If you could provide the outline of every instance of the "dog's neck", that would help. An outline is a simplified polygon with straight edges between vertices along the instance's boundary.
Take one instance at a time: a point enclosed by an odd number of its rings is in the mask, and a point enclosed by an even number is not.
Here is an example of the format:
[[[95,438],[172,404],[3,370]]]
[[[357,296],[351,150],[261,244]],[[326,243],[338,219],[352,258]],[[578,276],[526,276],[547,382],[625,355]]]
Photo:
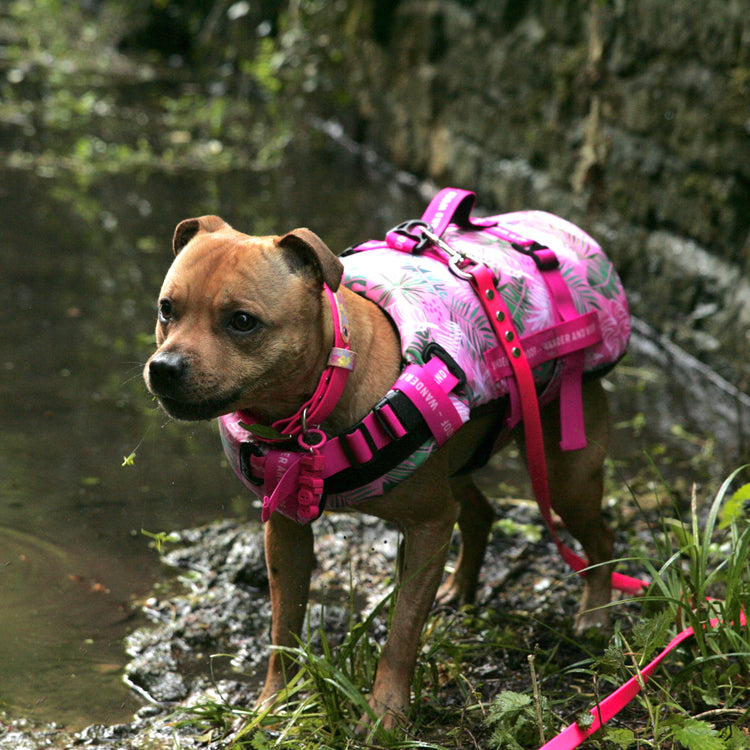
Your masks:
[[[393,326],[389,319],[377,305],[342,286],[339,291],[346,309],[350,331],[350,346],[357,356],[356,365],[349,375],[346,385],[339,401],[323,424],[323,428],[331,434],[337,434],[359,422],[388,391],[400,374],[401,364],[400,342]],[[333,323],[331,314],[328,310],[324,315],[325,341],[333,341]]]
[[[377,305],[342,286],[338,293],[343,316],[348,320],[349,347],[356,356],[355,366],[348,374],[343,391],[319,426],[330,435],[336,435],[358,423],[388,391],[398,378],[401,367],[400,343],[396,331],[389,319]],[[308,367],[298,373],[296,378],[285,381],[283,391],[268,397],[263,404],[241,412],[251,424],[257,422],[270,427],[279,435],[286,434],[290,425],[300,426],[300,419],[293,419],[307,406],[326,376],[332,349],[340,338],[336,333],[333,304],[329,295],[323,290],[320,299],[320,308],[312,320],[314,333],[311,337],[316,356],[311,358]],[[318,427],[318,422],[308,420],[308,427]],[[264,408],[266,404],[273,405],[273,410]]]

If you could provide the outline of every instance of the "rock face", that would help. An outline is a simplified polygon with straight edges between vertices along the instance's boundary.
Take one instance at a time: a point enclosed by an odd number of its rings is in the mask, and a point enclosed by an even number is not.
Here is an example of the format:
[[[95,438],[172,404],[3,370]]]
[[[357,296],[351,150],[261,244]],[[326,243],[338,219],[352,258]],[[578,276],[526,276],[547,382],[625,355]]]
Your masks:
[[[463,0],[359,0],[330,4],[307,20],[323,46],[339,46],[343,84],[355,102],[361,138],[399,166],[436,181],[476,189],[489,210],[543,207],[577,221],[601,238],[621,269],[636,311],[746,391],[750,382],[750,367],[745,358],[750,326],[750,85],[750,17],[745,0],[706,4],[683,0],[665,3],[660,0]]]

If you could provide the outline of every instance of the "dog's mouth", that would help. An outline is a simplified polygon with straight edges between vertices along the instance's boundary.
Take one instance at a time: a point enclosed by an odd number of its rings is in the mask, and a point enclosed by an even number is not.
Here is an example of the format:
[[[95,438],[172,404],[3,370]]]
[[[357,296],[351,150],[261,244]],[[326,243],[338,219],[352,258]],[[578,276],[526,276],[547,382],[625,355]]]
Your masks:
[[[213,419],[232,410],[232,405],[240,396],[236,394],[222,398],[193,400],[188,400],[156,394],[158,400],[162,407],[168,414],[176,419],[187,421],[200,421]]]
[[[190,421],[210,420],[231,411],[242,395],[242,388],[224,389],[221,382],[209,372],[196,370],[189,357],[172,351],[158,353],[148,361],[144,369],[144,380],[149,391],[156,397],[163,408],[168,414],[176,419]]]

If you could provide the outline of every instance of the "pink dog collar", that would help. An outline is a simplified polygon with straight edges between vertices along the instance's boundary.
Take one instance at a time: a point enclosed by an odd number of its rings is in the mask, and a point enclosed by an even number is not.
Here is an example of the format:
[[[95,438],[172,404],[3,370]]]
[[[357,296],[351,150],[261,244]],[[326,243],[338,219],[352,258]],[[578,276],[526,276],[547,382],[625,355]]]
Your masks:
[[[260,429],[257,433],[250,429],[252,439],[267,442],[274,442],[302,436],[303,442],[311,429],[317,429],[333,410],[341,397],[349,375],[356,363],[356,353],[350,349],[348,320],[345,308],[339,292],[334,292],[324,283],[323,289],[327,297],[332,317],[334,332],[334,344],[329,355],[327,365],[320,378],[316,389],[311,398],[301,406],[295,414],[287,418],[278,420],[271,425],[271,429],[279,437],[266,437]],[[257,424],[258,420],[250,412],[240,411],[238,414],[243,424],[250,426]],[[306,448],[312,447],[305,442],[302,446]]]
[[[257,420],[252,414],[243,411],[220,418],[220,425],[225,426],[228,420],[235,419],[234,428],[240,427],[244,432],[244,437],[235,437],[241,442],[261,442],[273,444],[295,438],[303,452],[293,461],[281,460],[287,453],[273,450],[269,453],[270,461],[275,464],[276,481],[263,498],[262,521],[266,522],[282,501],[291,496],[296,498],[297,509],[296,516],[299,521],[308,522],[319,516],[324,484],[322,475],[326,458],[321,452],[327,441],[327,436],[319,427],[334,409],[344,390],[349,374],[355,366],[356,353],[350,350],[348,320],[340,292],[334,292],[324,283],[323,288],[330,307],[334,331],[334,345],[331,350],[326,367],[311,398],[292,416],[272,423],[270,430],[252,430]]]

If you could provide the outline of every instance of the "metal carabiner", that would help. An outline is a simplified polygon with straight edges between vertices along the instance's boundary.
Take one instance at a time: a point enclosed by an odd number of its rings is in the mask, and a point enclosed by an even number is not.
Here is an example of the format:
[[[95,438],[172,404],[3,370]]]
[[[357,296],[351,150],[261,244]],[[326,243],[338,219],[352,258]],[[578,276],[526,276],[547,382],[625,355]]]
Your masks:
[[[422,227],[422,234],[431,242],[448,255],[448,266],[452,273],[463,280],[469,280],[473,277],[469,274],[460,267],[468,262],[478,265],[481,261],[466,252],[455,250],[429,227]]]

